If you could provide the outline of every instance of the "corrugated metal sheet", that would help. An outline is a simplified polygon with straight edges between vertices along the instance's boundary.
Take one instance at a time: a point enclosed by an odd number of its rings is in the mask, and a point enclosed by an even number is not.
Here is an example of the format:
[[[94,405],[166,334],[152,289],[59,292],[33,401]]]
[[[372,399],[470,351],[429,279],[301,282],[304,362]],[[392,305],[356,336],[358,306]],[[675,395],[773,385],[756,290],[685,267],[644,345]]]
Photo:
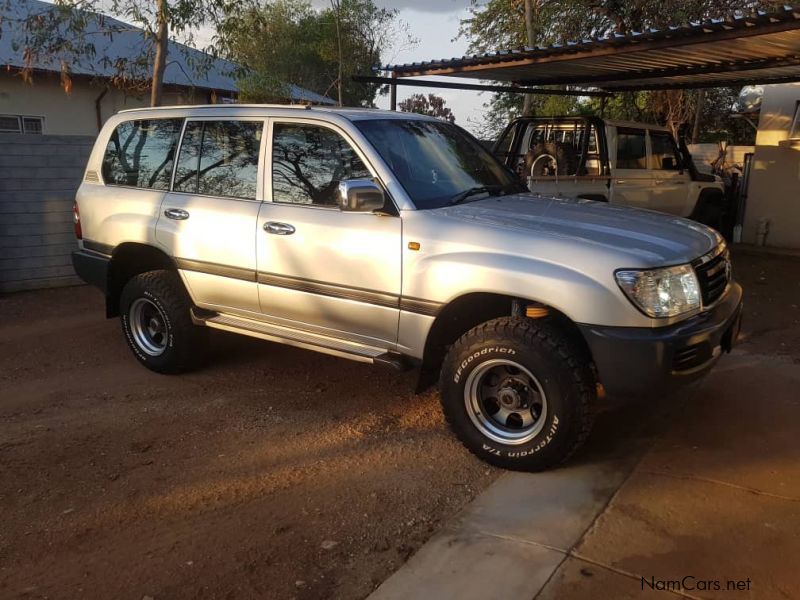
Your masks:
[[[506,50],[478,55],[384,67],[400,76],[442,75],[508,82],[523,85],[574,85],[598,87],[609,90],[706,87],[750,83],[767,83],[800,80],[800,7],[787,6],[777,12],[731,17],[649,31],[542,47]]]

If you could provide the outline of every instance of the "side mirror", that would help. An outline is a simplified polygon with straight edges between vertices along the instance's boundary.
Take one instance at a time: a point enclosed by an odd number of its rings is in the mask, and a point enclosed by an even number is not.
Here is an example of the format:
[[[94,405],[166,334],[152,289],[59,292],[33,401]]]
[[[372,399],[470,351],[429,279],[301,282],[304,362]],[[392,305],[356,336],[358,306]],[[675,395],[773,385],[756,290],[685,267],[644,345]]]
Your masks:
[[[339,182],[339,191],[338,206],[342,211],[359,212],[371,212],[382,209],[385,203],[385,198],[383,190],[378,184],[371,180],[367,179],[352,179]]]
[[[673,157],[663,157],[661,166],[662,170],[676,170],[675,160]]]

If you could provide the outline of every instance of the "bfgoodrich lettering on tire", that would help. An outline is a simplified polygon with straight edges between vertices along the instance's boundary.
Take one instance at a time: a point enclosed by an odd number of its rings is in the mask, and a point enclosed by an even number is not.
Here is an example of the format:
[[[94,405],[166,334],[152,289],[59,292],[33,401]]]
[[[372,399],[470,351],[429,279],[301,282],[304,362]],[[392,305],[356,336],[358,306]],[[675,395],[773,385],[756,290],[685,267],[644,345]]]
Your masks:
[[[508,317],[493,320],[478,326],[463,335],[450,349],[443,364],[440,383],[441,398],[444,414],[454,432],[468,449],[487,462],[509,469],[536,471],[546,469],[565,461],[580,447],[591,429],[593,403],[596,396],[596,383],[585,353],[559,330],[542,322],[526,318]]]
[[[193,366],[200,350],[200,328],[193,325],[190,315],[190,301],[176,272],[160,270],[147,272],[133,277],[125,286],[120,297],[120,312],[123,331],[129,346],[139,361],[149,369],[162,373],[176,373],[187,370]]]

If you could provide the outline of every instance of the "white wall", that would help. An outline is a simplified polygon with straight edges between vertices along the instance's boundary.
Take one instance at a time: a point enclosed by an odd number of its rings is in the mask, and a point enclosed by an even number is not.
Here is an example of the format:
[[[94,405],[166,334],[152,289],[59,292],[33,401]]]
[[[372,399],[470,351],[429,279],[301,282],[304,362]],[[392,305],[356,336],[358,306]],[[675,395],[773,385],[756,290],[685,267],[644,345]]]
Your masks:
[[[795,142],[789,140],[789,132],[796,105],[800,98],[800,83],[765,86],[761,110],[753,164],[751,171],[744,225],[743,242],[755,243],[759,219],[765,218],[769,220],[769,231],[765,245],[788,248],[800,248],[800,139]]]
[[[32,83],[26,83],[16,74],[3,71],[0,74],[0,114],[39,116],[45,116],[44,133],[56,135],[96,135],[98,131],[95,101],[104,89],[100,84],[92,84],[85,80],[73,80],[73,86],[70,94],[65,93],[60,84],[59,76],[49,74],[35,74]],[[126,95],[118,90],[112,89],[101,99],[101,116],[103,121],[113,114],[121,110],[146,106],[150,103],[147,94],[140,97]],[[173,92],[165,92],[164,97],[164,104],[175,104],[204,103],[208,101],[206,93],[200,92],[195,100]]]
[[[689,144],[688,148],[699,171],[706,173],[712,173],[711,162],[717,159],[719,152],[719,146],[715,143],[702,143],[700,144]],[[737,146],[729,145],[726,150],[726,162],[731,165],[738,165],[743,166],[745,154],[753,152],[755,147],[741,145]]]

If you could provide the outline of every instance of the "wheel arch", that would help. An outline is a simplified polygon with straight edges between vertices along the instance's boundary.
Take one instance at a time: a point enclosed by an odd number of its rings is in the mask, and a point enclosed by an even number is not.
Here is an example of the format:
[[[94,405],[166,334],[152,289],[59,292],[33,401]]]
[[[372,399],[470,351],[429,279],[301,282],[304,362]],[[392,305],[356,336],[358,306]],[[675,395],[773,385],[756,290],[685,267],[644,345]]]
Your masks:
[[[161,269],[173,271],[178,271],[174,260],[163,251],[151,245],[135,242],[125,242],[114,248],[108,270],[108,276],[106,302],[106,311],[107,317],[119,316],[119,302],[122,289],[131,278],[144,272]]]
[[[442,363],[449,347],[465,333],[476,326],[493,319],[506,316],[526,316],[526,309],[531,308],[535,317],[528,317],[542,320],[565,333],[593,364],[589,347],[576,324],[566,315],[555,307],[532,299],[491,292],[471,292],[455,298],[442,307],[430,328],[426,338],[416,391],[420,393],[436,383]]]

